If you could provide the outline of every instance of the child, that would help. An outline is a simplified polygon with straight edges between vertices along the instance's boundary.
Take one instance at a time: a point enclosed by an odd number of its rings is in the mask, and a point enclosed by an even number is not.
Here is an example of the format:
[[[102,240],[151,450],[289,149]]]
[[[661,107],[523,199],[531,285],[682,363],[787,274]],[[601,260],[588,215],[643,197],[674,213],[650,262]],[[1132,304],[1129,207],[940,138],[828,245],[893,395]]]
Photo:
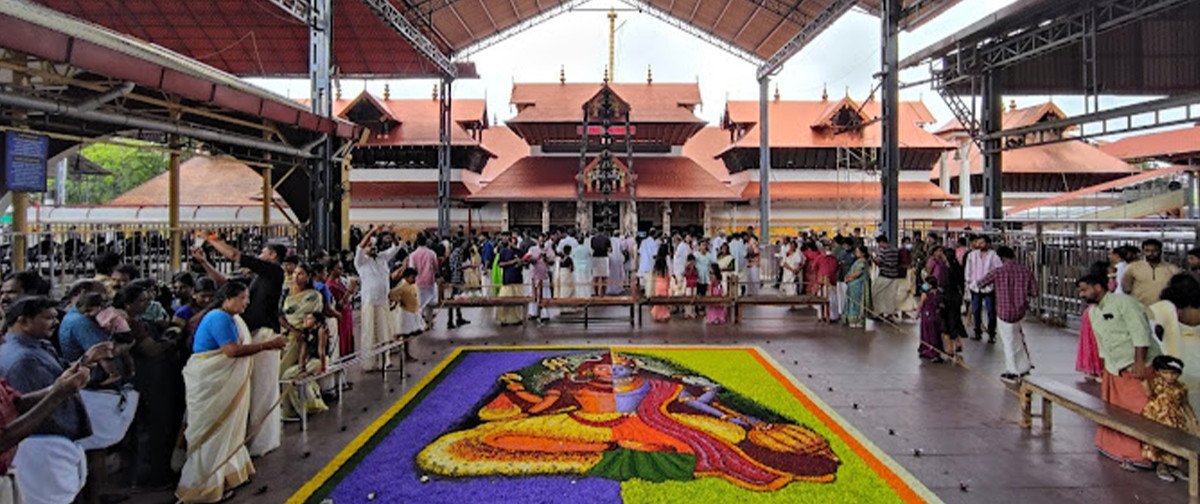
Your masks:
[[[280,378],[285,381],[294,380],[311,373],[323,373],[326,369],[328,355],[332,349],[325,315],[319,311],[306,316],[300,329],[300,341],[299,358],[296,364],[283,371]],[[281,413],[284,419],[297,419],[300,411],[305,410],[309,413],[323,412],[329,409],[322,397],[319,382],[311,381],[303,385],[306,389],[302,401],[299,386],[291,388],[286,398],[281,404]]]
[[[670,294],[671,280],[671,276],[668,271],[668,263],[666,254],[660,254],[657,258],[654,265],[653,272],[655,280],[655,296],[660,297],[665,297]],[[663,305],[656,305],[651,308],[651,315],[656,322],[668,322],[671,316],[670,307]]]
[[[1183,369],[1183,362],[1175,357],[1164,355],[1156,357],[1151,363],[1156,372],[1154,376],[1143,383],[1144,389],[1150,399],[1143,409],[1142,416],[1168,426],[1181,429],[1193,435],[1200,434],[1200,425],[1188,402],[1188,391],[1186,385],[1180,381]],[[1149,445],[1143,444],[1143,453],[1147,459],[1157,463],[1156,473],[1160,479],[1170,482],[1179,479],[1186,479],[1179,467],[1183,461],[1176,456]]]
[[[425,322],[421,315],[418,299],[418,291],[415,284],[417,273],[416,269],[410,267],[403,270],[400,284],[389,292],[389,300],[399,305],[400,309],[399,324],[401,336],[407,337],[419,334],[425,330]]]
[[[692,297],[696,296],[699,277],[696,265],[695,256],[689,253],[686,258],[686,263],[684,272],[685,284],[684,296]],[[696,310],[694,305],[687,305],[684,309],[684,316],[688,319],[692,319],[696,317]]]
[[[936,277],[928,276],[920,287],[922,292],[920,297],[919,314],[921,322],[920,331],[921,338],[918,350],[919,357],[928,360],[933,363],[940,363],[945,361],[941,358],[942,350],[942,333],[941,312],[942,296],[938,288],[938,282]]]
[[[132,345],[131,328],[124,312],[111,306],[105,294],[93,292],[81,296],[76,303],[76,310],[85,315],[94,319],[97,323],[115,342],[113,359],[106,359],[98,363],[107,376],[99,385],[105,387],[116,384],[127,378],[132,379],[134,372],[134,363],[130,352]]]
[[[714,262],[710,266],[709,273],[709,295],[713,297],[721,297],[725,296],[725,286],[722,280],[722,273],[720,265]],[[726,315],[727,307],[723,305],[713,305],[706,308],[706,322],[709,324],[724,324],[726,321]]]

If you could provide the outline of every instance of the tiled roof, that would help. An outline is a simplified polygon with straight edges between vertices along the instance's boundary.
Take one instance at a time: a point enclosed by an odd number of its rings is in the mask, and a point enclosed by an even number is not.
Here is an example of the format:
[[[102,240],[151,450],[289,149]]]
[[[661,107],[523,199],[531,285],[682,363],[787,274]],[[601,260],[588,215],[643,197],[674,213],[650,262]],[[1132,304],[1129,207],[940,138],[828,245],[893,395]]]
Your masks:
[[[257,171],[234,159],[195,156],[180,164],[180,206],[239,206],[261,204],[263,179]],[[107,206],[168,206],[169,173],[163,173],[112,200]],[[273,198],[282,204],[282,200],[276,193]]]
[[[1194,127],[1136,136],[1127,137],[1099,147],[1103,152],[1119,158],[1132,161],[1152,158],[1176,156],[1200,152],[1200,123]]]
[[[510,102],[521,111],[508,122],[527,123],[581,123],[583,104],[595,96],[601,89],[602,84],[594,83],[524,83],[514,84]],[[704,123],[691,111],[693,107],[701,103],[699,84],[687,83],[620,84],[611,84],[614,93],[631,106],[631,123]]]
[[[365,145],[370,146],[424,146],[437,145],[439,141],[439,101],[431,99],[392,99],[384,100],[368,93],[364,92],[352,99],[336,99],[332,106],[334,115],[344,119],[342,114],[357,101],[367,100],[401,124],[385,135],[371,135]],[[463,123],[485,121],[486,105],[485,100],[471,99],[453,99],[450,113],[455,124],[451,129],[452,145],[465,146],[475,146],[479,145],[461,125]],[[308,99],[297,100],[305,104],[309,103]]]
[[[351,184],[350,193],[354,206],[370,206],[374,203],[385,203],[391,205],[402,203],[406,200],[435,200],[438,196],[438,182],[413,182],[356,182]],[[450,185],[452,199],[463,199],[470,195],[468,188],[462,183],[455,182]]]
[[[498,201],[513,200],[556,200],[563,201],[576,199],[576,177],[579,167],[579,159],[572,157],[524,157],[498,175],[470,198],[476,200]],[[682,157],[635,158],[636,192],[638,200],[734,200],[739,198],[726,185],[689,158]]]
[[[717,127],[705,127],[693,136],[683,145],[682,156],[689,158],[714,177],[724,183],[728,183],[731,177],[727,167],[717,156],[730,144],[729,132]]]
[[[833,134],[829,130],[812,128],[835,102],[825,101],[771,101],[768,105],[770,124],[770,143],[772,148],[820,148],[870,146],[881,145],[881,125],[877,122],[863,127],[861,134]],[[905,102],[901,109],[900,138],[902,148],[950,149],[953,145],[924,130],[918,125],[931,122],[932,118],[924,105],[918,102]],[[731,148],[757,148],[759,143],[758,112],[758,101],[729,101],[726,106],[727,122],[755,125]],[[879,117],[880,105],[876,100],[868,100],[862,107],[862,114],[870,118]]]
[[[770,187],[771,200],[827,200],[850,199],[879,199],[883,191],[879,182],[838,182],[817,181],[813,182],[771,182]],[[954,200],[958,198],[945,192],[938,185],[928,182],[907,182],[903,181],[899,183],[899,199],[907,201],[917,200],[926,201],[939,201]],[[760,187],[759,182],[750,182],[741,193],[742,198],[757,201]]]
[[[1082,141],[1074,140],[1069,141],[1015,149],[1005,151],[1002,156],[1002,173],[1030,173],[1071,174],[1108,173],[1113,174],[1138,172],[1136,168]],[[972,175],[984,173],[982,158],[976,146],[971,144],[969,156]],[[960,162],[953,160],[948,161],[949,176],[953,177],[958,176]],[[935,166],[931,171],[931,179],[936,180],[940,177],[939,167]]]
[[[507,126],[494,126],[483,132],[483,144],[485,148],[496,156],[485,165],[481,175],[480,180],[485,182],[493,179],[522,158],[530,155],[530,146]]]
[[[1005,111],[1002,122],[1002,129],[1010,129],[1033,125],[1049,114],[1058,118],[1067,118],[1066,114],[1052,102],[1046,102],[1038,105],[1018,109],[1010,107]],[[936,131],[936,135],[966,131],[959,120],[952,119]]]

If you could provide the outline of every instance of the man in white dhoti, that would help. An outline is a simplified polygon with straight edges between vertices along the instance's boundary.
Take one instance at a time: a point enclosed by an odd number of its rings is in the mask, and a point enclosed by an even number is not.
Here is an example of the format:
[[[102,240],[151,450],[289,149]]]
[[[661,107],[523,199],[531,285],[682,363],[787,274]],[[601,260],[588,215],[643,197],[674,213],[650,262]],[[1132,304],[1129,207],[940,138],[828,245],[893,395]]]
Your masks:
[[[642,285],[645,297],[649,297],[654,295],[654,281],[653,266],[659,250],[659,232],[652,228],[647,235],[642,241],[638,250],[638,274],[641,278]]]
[[[381,227],[375,227],[368,232],[357,246],[354,264],[360,277],[361,293],[361,322],[360,339],[357,349],[361,352],[369,352],[391,340],[397,333],[397,321],[390,309],[387,295],[390,287],[390,272],[389,265],[401,247],[393,242],[394,238],[390,233],[384,234],[384,240],[394,244],[389,249],[378,252],[373,241]],[[390,366],[390,355],[385,353],[381,358],[371,359],[364,365],[365,370],[373,370]]]
[[[249,254],[244,254],[221,240],[214,234],[208,234],[207,242],[226,258],[253,273],[254,277],[248,287],[251,300],[244,319],[250,331],[254,342],[259,343],[275,339],[280,333],[280,307],[286,275],[281,263],[287,254],[287,248],[279,244],[267,244],[257,257]],[[282,420],[279,409],[273,406],[278,402],[281,355],[275,352],[265,352],[256,356],[252,374],[251,401],[251,416],[255,418],[263,417],[267,418],[263,427],[251,442],[249,448],[251,455],[261,456],[281,446]],[[225,283],[223,277],[214,276],[220,285]]]
[[[6,474],[9,466],[17,468],[16,488],[27,504],[69,504],[85,486],[88,472],[84,449],[76,442],[92,434],[91,424],[84,404],[78,393],[90,375],[89,367],[102,359],[112,359],[112,342],[103,342],[94,346],[77,362],[70,364],[63,363],[49,340],[57,323],[56,302],[44,297],[29,297],[19,300],[9,307],[5,321],[10,329],[0,349],[0,371],[5,397],[14,409],[46,408],[33,416],[42,417],[39,423],[23,422],[20,430],[9,426],[16,418],[6,419],[4,429],[0,429],[0,462]],[[18,440],[20,444],[13,457],[5,460]]]

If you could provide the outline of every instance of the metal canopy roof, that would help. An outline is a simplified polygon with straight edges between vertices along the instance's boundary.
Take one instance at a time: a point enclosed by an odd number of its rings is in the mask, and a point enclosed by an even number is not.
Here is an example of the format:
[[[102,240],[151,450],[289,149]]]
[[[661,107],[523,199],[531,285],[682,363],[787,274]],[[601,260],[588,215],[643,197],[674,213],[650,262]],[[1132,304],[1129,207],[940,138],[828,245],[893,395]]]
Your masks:
[[[165,47],[238,76],[308,77],[308,26],[272,0],[210,0],[206,2],[141,0],[34,0],[59,10]],[[880,0],[620,0],[756,64],[785,58],[796,52],[852,6],[857,5],[871,13],[878,13]],[[587,0],[386,0],[446,56],[462,58],[579,5]],[[343,77],[409,77],[438,75],[438,68],[360,0],[333,0],[334,23],[333,60]],[[906,0],[902,28],[914,28],[959,0]],[[474,76],[473,64],[458,62],[461,77]],[[289,3],[307,4],[300,0]]]
[[[961,74],[980,71],[971,67],[975,53],[986,59],[991,52],[999,62],[1001,88],[1005,94],[1082,94],[1085,90],[1083,49],[1076,31],[1087,28],[1078,22],[1084,12],[1091,11],[1097,24],[1096,47],[1096,72],[1097,91],[1103,94],[1162,95],[1195,92],[1200,84],[1200,68],[1193,64],[1200,56],[1200,0],[1123,0],[1100,2],[1092,0],[1021,0],[903,59],[899,66],[906,68],[932,61]],[[1042,51],[1028,57],[1012,56],[1031,49]],[[969,91],[969,83],[952,83],[956,90]],[[1136,11],[1150,12],[1146,17],[1126,13]]]

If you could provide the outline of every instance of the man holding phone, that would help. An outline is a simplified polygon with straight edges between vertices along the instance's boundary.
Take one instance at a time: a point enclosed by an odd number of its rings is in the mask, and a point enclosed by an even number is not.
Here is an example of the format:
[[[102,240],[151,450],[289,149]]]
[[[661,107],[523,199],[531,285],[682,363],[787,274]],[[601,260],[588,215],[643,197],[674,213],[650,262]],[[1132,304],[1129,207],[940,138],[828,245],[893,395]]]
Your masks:
[[[360,339],[357,346],[359,352],[369,352],[377,346],[393,339],[399,332],[398,321],[392,314],[388,297],[390,286],[390,272],[389,265],[401,248],[390,231],[383,231],[383,240],[391,246],[383,251],[378,251],[375,245],[375,237],[383,228],[378,226],[369,230],[357,247],[354,260],[354,265],[358,273],[361,286],[361,324]],[[371,359],[364,367],[368,370],[390,366],[390,355],[385,353],[381,359]]]

